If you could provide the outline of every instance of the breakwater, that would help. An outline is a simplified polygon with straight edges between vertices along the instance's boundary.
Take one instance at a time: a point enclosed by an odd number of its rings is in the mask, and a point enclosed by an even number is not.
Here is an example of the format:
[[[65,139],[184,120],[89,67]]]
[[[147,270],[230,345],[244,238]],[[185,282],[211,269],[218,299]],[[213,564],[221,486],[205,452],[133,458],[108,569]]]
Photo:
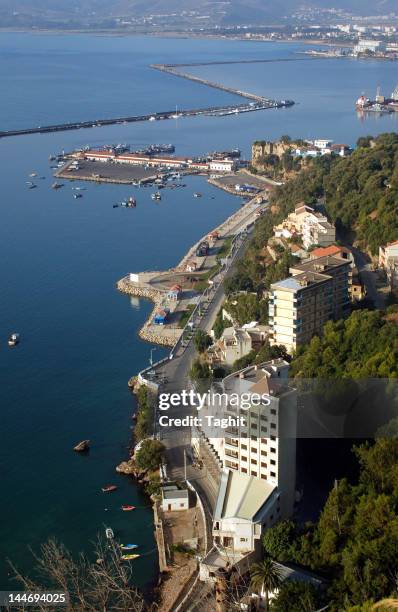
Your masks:
[[[48,133],[91,128],[137,122],[173,119],[181,117],[188,117],[217,114],[222,115],[274,108],[280,108],[292,106],[295,102],[291,100],[275,100],[206,80],[186,72],[182,72],[176,69],[185,64],[152,64],[151,68],[213,88],[242,97],[250,101],[250,103],[233,105],[214,106],[202,108],[186,109],[179,110],[178,113],[174,110],[163,111],[150,114],[136,115],[112,118],[107,118],[84,121],[78,121],[14,130],[6,130],[0,131],[0,138],[41,133]]]

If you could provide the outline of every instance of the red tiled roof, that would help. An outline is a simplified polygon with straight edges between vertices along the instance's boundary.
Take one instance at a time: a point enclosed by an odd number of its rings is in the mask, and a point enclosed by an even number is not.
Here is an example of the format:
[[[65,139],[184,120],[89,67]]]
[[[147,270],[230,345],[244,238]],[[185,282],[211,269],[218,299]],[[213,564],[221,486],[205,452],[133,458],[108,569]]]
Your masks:
[[[314,249],[311,253],[311,257],[314,258],[326,256],[330,256],[337,255],[341,253],[346,253],[347,255],[351,251],[345,247],[335,245],[331,245],[327,247],[321,247]]]

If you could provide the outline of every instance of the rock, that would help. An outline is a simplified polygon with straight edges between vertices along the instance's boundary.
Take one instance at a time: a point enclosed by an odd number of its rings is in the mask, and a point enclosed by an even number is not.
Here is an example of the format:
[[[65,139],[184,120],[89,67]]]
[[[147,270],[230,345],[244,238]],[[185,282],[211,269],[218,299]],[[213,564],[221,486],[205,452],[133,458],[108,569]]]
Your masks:
[[[124,461],[119,464],[116,468],[116,472],[124,474],[129,475],[135,475],[136,473],[136,468],[133,460],[127,460],[129,461]]]
[[[90,440],[84,440],[80,442],[73,448],[74,451],[79,452],[86,452],[89,450]]]

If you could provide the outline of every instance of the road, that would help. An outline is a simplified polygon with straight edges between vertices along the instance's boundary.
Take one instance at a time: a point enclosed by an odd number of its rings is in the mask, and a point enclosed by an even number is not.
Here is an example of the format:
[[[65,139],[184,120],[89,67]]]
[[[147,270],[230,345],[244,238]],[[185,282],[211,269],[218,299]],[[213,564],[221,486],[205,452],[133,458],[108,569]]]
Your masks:
[[[385,296],[379,291],[377,286],[378,274],[372,268],[369,256],[358,249],[350,246],[354,256],[355,264],[360,274],[361,279],[366,288],[367,296],[373,301],[375,309],[385,309]]]

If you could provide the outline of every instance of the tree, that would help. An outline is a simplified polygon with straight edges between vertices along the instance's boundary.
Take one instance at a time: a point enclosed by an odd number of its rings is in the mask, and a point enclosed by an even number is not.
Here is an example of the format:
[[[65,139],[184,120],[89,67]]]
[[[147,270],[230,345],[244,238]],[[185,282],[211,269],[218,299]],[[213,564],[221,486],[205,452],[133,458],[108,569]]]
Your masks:
[[[287,520],[285,521],[281,521],[272,527],[266,530],[263,539],[263,545],[265,552],[273,558],[280,562],[287,562],[291,557],[291,548],[295,533],[295,527],[293,522]]]
[[[209,366],[206,362],[199,358],[198,358],[193,361],[189,374],[191,380],[196,383],[197,389],[201,392],[205,392],[209,389],[211,382],[212,378],[212,374],[211,370]]]
[[[253,564],[251,568],[251,584],[253,588],[257,590],[260,596],[263,592],[265,595],[265,608],[267,612],[269,609],[269,597],[270,593],[278,589],[282,582],[281,573],[279,568],[268,554],[261,562]]]
[[[212,343],[211,337],[203,330],[202,329],[198,329],[195,334],[194,339],[194,343],[196,348],[199,353],[203,353]]]
[[[165,450],[164,445],[160,441],[152,439],[143,440],[139,449],[135,454],[135,462],[138,468],[144,470],[156,470],[159,466],[161,462],[162,456]]]
[[[132,584],[132,570],[130,564],[121,562],[120,553],[116,545],[105,544],[99,539],[94,548],[94,563],[81,553],[76,560],[65,547],[54,539],[50,539],[40,547],[40,554],[32,553],[34,559],[33,570],[34,575],[40,576],[42,580],[37,580],[26,575],[19,571],[13,563],[9,562],[15,578],[25,591],[44,592],[49,590],[67,592],[70,600],[68,608],[71,612],[95,612],[113,610],[140,612],[144,611],[146,607],[143,597]],[[47,605],[36,604],[33,609],[45,612],[49,609]]]
[[[271,612],[314,612],[320,609],[323,604],[323,598],[319,590],[310,583],[289,580],[285,580],[281,585],[278,592],[272,600],[270,607]]]

